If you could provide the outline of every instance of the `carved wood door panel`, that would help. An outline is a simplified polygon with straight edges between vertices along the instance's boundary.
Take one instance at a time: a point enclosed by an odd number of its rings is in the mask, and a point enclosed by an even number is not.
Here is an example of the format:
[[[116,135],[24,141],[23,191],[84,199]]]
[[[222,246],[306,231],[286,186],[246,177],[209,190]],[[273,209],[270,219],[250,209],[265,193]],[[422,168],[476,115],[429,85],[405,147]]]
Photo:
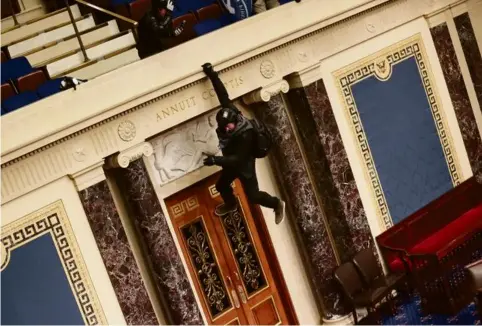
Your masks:
[[[208,212],[208,208],[205,204],[206,200],[197,187],[192,187],[169,198],[166,202],[172,221],[193,281],[207,319],[208,324],[234,325],[238,324],[242,325],[249,323],[241,306],[232,283],[231,272],[228,261],[220,249],[221,245],[218,240],[212,218]]]
[[[215,207],[223,202],[214,185],[219,175],[217,174],[167,199],[166,203],[191,274],[208,320],[208,324],[238,324],[267,325],[290,324],[268,263],[268,259],[253,220],[253,216],[239,180],[234,182],[234,190],[240,204],[238,211],[219,218],[214,213]]]

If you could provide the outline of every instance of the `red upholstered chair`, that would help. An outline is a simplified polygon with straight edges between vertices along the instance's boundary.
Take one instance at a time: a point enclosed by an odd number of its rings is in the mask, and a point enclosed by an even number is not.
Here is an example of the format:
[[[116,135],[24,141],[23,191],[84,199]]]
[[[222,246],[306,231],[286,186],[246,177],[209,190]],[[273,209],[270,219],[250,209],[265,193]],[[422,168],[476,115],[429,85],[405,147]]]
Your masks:
[[[8,59],[4,51],[2,49],[1,54],[1,61],[2,63],[8,60]]]
[[[1,85],[1,100],[2,102],[8,98],[16,94],[14,89],[11,84],[7,83],[5,83]]]
[[[43,71],[42,70],[38,70],[24,76],[18,78],[17,80],[18,88],[19,92],[23,92],[28,90],[33,91],[35,91],[40,85],[44,83],[47,79]]]
[[[196,14],[200,22],[201,21],[202,21],[210,19],[217,19],[221,17],[222,13],[221,7],[216,3],[210,5],[197,10]]]
[[[135,1],[130,3],[129,6],[130,17],[134,20],[138,21],[142,19],[146,12],[150,9],[151,5],[151,0],[137,0]]]

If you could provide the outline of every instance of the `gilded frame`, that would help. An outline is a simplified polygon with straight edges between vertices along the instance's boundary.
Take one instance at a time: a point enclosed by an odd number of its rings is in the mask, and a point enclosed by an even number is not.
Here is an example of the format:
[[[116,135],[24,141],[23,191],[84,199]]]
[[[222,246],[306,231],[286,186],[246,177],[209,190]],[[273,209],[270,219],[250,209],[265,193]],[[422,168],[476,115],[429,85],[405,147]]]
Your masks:
[[[441,144],[453,185],[458,185],[463,179],[462,173],[446,117],[430,65],[421,34],[418,33],[378,52],[333,72],[335,82],[344,110],[345,117],[351,128],[354,141],[355,141],[359,158],[363,163],[364,176],[370,186],[372,200],[377,210],[377,215],[381,228],[385,230],[393,226],[393,222],[371,152],[355,101],[351,91],[351,86],[369,77],[374,76],[381,81],[386,81],[390,79],[393,65],[409,58],[414,57],[416,61]]]
[[[2,227],[0,244],[2,253],[1,270],[3,271],[7,266],[10,260],[10,253],[14,250],[28,243],[45,234],[50,234],[52,238],[72,291],[84,321],[88,325],[108,324],[106,318],[88,271],[65,210],[62,201],[59,200],[53,203]]]

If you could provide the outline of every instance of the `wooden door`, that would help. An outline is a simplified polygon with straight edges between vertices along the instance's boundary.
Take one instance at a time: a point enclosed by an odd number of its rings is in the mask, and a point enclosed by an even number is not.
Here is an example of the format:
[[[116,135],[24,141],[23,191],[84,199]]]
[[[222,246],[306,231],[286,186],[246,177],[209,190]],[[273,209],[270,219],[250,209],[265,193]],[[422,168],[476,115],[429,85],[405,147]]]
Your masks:
[[[273,277],[273,269],[280,273],[278,264],[271,264],[265,248],[266,242],[262,240],[252,218],[263,218],[256,212],[257,217],[253,217],[249,204],[239,181],[233,182],[235,194],[239,202],[239,210],[220,218],[214,214],[215,207],[223,202],[215,187],[218,175],[217,174],[172,196],[166,200],[167,207],[197,292],[199,296],[209,324],[230,324],[273,325],[298,323],[286,290],[278,292],[278,287],[286,285]],[[284,293],[283,298],[280,293]]]

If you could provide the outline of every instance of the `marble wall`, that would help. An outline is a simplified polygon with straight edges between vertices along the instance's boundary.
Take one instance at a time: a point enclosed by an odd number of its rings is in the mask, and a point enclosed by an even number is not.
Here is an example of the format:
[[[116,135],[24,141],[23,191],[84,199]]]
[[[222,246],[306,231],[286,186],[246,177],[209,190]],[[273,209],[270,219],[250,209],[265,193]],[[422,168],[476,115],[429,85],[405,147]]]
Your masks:
[[[317,189],[321,197],[328,222],[335,240],[337,250],[342,261],[350,260],[356,253],[374,244],[368,222],[341,137],[323,80],[319,80],[311,85],[301,88],[291,90],[287,96],[295,123],[299,133],[311,170],[315,177]]]
[[[444,76],[454,108],[456,116],[461,132],[473,173],[480,178],[482,178],[482,141],[477,126],[473,110],[471,106],[467,90],[465,86],[461,70],[456,55],[454,46],[451,39],[447,24],[443,23],[430,29],[431,31],[438,57],[442,67]],[[463,25],[467,24],[467,20],[463,16],[459,22]],[[480,62],[480,71],[482,79],[482,62]],[[478,50],[476,42],[474,47]],[[479,86],[479,93],[482,91]],[[470,38],[466,38],[465,43]]]
[[[340,294],[333,278],[333,272],[337,265],[337,259],[323,217],[323,212],[317,201],[314,187],[311,183],[307,170],[303,162],[302,154],[296,140],[283,100],[280,95],[276,95],[266,104],[256,110],[259,119],[265,123],[273,135],[275,145],[271,154],[277,170],[277,174],[289,200],[285,198],[293,213],[294,222],[302,240],[307,256],[314,288],[322,302],[324,314],[344,313],[345,310],[340,299]]]
[[[106,181],[105,180],[79,192],[79,195],[97,244],[118,300],[127,323],[131,325],[157,325],[158,321],[153,308],[139,270],[127,239],[126,234],[121,221]]]
[[[482,110],[482,57],[478,47],[477,42],[470,18],[468,12],[454,18],[457,30],[462,46],[469,69],[470,74],[473,82],[480,107]]]
[[[157,284],[171,322],[178,325],[198,325],[203,324],[202,318],[184,267],[181,260],[180,255],[175,244],[164,214],[148,175],[142,158],[130,163],[127,169],[116,169],[115,174],[116,181],[128,205],[129,213],[135,224],[139,230],[140,236],[145,245],[148,257],[151,263]]]

